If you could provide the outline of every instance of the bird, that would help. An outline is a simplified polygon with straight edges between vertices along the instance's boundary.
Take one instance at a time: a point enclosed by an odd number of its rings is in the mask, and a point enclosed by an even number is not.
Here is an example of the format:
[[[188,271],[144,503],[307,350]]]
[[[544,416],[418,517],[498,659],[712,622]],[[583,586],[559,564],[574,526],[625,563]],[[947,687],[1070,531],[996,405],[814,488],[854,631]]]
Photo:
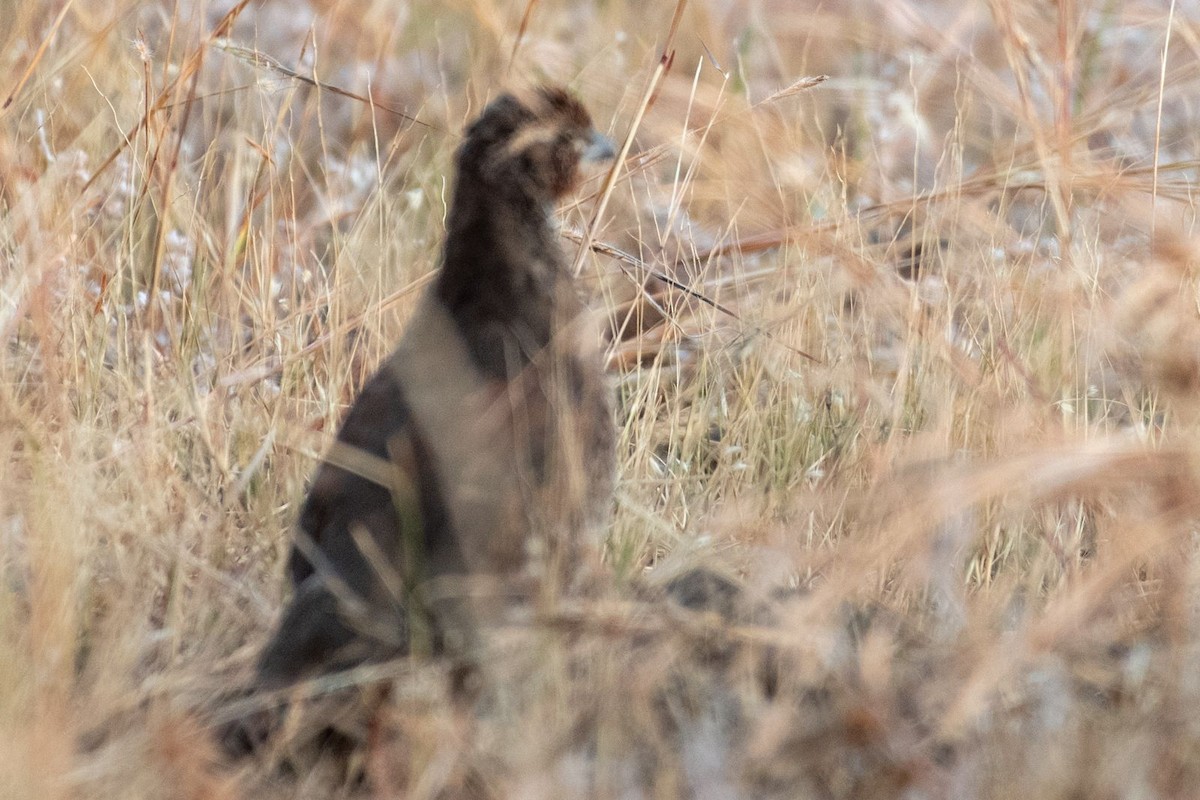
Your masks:
[[[564,87],[542,86],[500,94],[469,125],[455,155],[455,176],[440,264],[395,349],[362,388],[311,481],[296,523],[285,570],[293,591],[256,663],[257,683],[263,689],[282,689],[305,679],[414,652],[462,652],[478,646],[480,620],[506,591],[529,597],[567,591],[598,558],[605,523],[611,513],[616,458],[615,425],[598,336],[555,227],[555,208],[578,187],[588,164],[613,158],[613,144],[595,128],[585,107]],[[472,586],[485,597],[472,599]]]

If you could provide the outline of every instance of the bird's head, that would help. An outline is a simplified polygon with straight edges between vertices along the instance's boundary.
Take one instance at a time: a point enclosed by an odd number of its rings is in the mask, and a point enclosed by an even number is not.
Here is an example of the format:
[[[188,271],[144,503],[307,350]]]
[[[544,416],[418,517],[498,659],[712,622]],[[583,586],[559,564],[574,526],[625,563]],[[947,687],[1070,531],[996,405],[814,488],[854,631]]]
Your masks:
[[[544,86],[521,94],[504,94],[489,104],[468,129],[458,157],[460,173],[473,175],[500,192],[511,189],[540,202],[554,203],[573,190],[579,182],[581,165],[608,160],[614,156],[613,143],[594,129],[590,116],[580,102],[564,89]]]

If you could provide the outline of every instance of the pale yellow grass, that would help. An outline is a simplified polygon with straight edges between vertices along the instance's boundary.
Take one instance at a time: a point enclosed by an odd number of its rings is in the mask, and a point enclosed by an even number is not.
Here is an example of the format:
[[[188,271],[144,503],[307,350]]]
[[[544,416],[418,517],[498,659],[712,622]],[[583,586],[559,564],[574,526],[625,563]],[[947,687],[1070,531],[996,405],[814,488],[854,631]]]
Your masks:
[[[617,140],[630,131],[665,43],[676,3],[321,0],[255,3],[5,2],[0,68],[0,798],[465,797],[1188,797],[1200,783],[1197,522],[1200,518],[1200,330],[1194,190],[1199,170],[1200,17],[1192,3],[693,0],[683,8],[671,65],[639,125],[599,226],[586,235],[600,180],[563,214],[564,247],[593,236],[580,281],[611,322],[623,460],[608,553],[613,595],[495,634],[492,695],[476,709],[452,701],[440,662],[389,665],[395,683],[363,785],[344,787],[330,762],[288,773],[269,758],[226,764],[211,739],[213,709],[244,677],[286,591],[279,567],[306,478],[359,384],[394,342],[436,261],[448,196],[448,169],[461,127],[507,80],[568,83]],[[726,614],[688,613],[646,589],[700,564],[741,587]]]

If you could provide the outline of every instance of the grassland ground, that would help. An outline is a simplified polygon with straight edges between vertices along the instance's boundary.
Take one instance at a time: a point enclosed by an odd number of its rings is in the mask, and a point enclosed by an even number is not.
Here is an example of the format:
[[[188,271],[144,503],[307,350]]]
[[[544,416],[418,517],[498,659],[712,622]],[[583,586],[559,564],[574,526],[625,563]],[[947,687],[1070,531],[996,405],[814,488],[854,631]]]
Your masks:
[[[1200,298],[1196,184],[1200,171],[1200,9],[1194,2],[1041,0],[691,0],[687,3],[326,0],[1,2],[0,63],[0,796],[7,798],[461,797],[934,798],[1193,797],[1200,783]],[[213,742],[210,708],[244,676],[282,602],[281,562],[304,483],[356,390],[397,339],[436,263],[446,209],[448,168],[462,125],[509,81],[567,83],[614,141],[631,143],[602,218],[593,226],[600,178],[561,214],[564,247],[583,252],[580,286],[605,320],[621,437],[620,478],[606,553],[614,590],[495,631],[489,694],[471,709],[451,698],[444,664],[416,659],[383,667],[392,690],[354,785],[326,758],[283,771],[272,757],[226,765]],[[658,590],[701,566],[717,578],[675,591],[695,608],[665,601]],[[658,70],[677,10],[669,71]]]

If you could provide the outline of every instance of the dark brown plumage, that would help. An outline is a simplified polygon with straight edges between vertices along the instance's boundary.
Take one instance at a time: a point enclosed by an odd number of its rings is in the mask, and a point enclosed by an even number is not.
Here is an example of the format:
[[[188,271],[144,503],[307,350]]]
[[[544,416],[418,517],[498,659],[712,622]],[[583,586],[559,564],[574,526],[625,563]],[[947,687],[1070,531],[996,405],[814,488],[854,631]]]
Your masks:
[[[456,158],[457,173],[440,271],[399,345],[355,400],[327,457],[317,471],[302,509],[287,569],[295,592],[258,664],[259,684],[265,687],[284,686],[303,677],[405,653],[415,639],[426,638],[432,648],[468,648],[483,603],[465,600],[465,588],[490,581],[509,590],[530,585],[556,590],[571,579],[575,565],[598,551],[597,536],[610,509],[614,462],[614,433],[597,338],[589,328],[551,218],[554,205],[577,185],[581,162],[612,156],[611,145],[594,131],[585,109],[564,90],[544,88],[520,97],[506,94],[490,104],[468,130]]]

